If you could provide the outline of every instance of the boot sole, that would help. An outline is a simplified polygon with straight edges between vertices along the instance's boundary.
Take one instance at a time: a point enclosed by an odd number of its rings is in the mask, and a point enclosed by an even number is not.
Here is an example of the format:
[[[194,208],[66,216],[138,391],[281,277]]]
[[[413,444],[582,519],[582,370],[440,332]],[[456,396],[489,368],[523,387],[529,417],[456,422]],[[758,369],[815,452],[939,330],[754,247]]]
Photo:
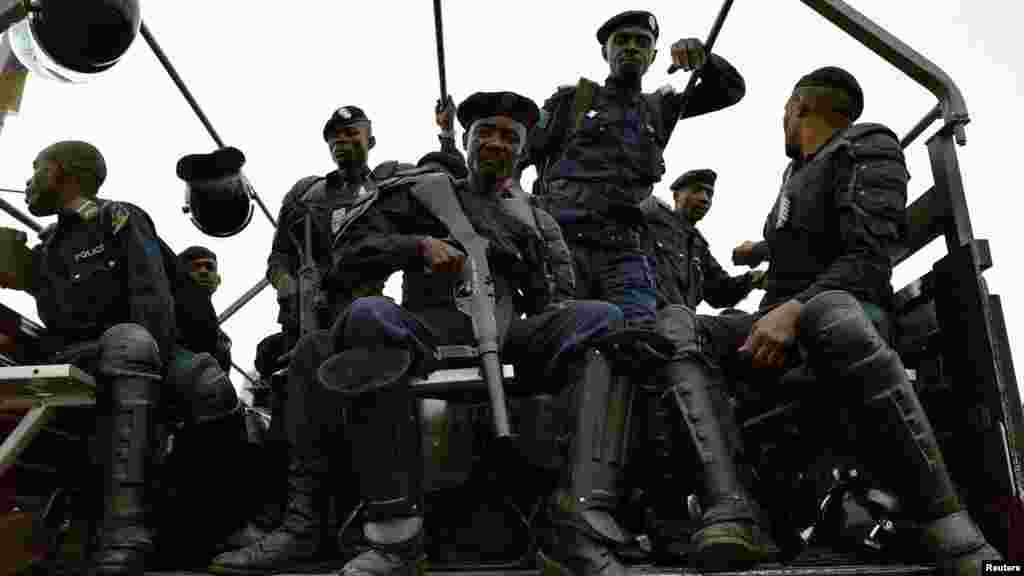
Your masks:
[[[695,551],[692,557],[692,567],[701,572],[742,571],[753,567],[762,562],[766,557],[765,551],[753,546],[745,539],[724,537],[702,547]]]
[[[339,569],[344,562],[323,560],[325,561],[261,568],[240,568],[213,565],[207,566],[206,571],[210,574],[228,576],[270,576],[282,573],[301,572],[316,572],[326,570],[330,571]]]

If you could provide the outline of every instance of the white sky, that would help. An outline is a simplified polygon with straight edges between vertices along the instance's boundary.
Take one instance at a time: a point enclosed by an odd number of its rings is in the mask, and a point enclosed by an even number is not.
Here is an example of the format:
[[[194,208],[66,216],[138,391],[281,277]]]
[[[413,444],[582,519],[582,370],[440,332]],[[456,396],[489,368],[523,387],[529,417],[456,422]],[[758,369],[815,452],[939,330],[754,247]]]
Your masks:
[[[319,132],[330,112],[341,105],[358,104],[372,118],[378,145],[371,153],[371,165],[389,159],[412,161],[438,146],[431,113],[439,91],[431,3],[427,0],[378,0],[374,2],[211,0],[143,1],[143,18],[226,144],[241,148],[247,156],[246,173],[274,216],[285,193],[300,177],[328,172],[333,166]],[[669,200],[668,183],[684,170],[709,166],[720,173],[714,208],[701,225],[719,262],[734,274],[744,271],[730,263],[731,250],[739,241],[758,239],[784,169],[781,122],[783,105],[796,78],[823,65],[841,65],[857,76],[867,96],[863,121],[884,122],[902,136],[935,104],[933,96],[796,0],[739,0],[734,6],[715,48],[747,78],[747,98],[729,110],[680,123],[665,154],[668,173],[656,193]],[[19,116],[8,118],[0,137],[0,187],[22,188],[38,150],[61,139],[83,139],[96,143],[107,159],[109,175],[101,196],[135,202],[153,215],[159,234],[177,251],[197,243],[217,252],[225,281],[213,300],[220,311],[263,277],[273,229],[258,209],[249,227],[234,238],[218,239],[203,236],[181,212],[185,185],[174,176],[175,162],[184,154],[213,151],[213,142],[140,35],[120,64],[86,85],[66,85],[30,77]],[[1002,295],[1011,344],[1024,342],[1024,301],[1016,291],[1018,236],[1014,219],[1020,212],[1018,158],[1012,137],[1024,132],[1020,118],[1022,54],[1017,3],[940,0],[861,0],[853,5],[943,68],[960,85],[971,113],[967,146],[958,150],[976,237],[990,240],[995,267],[985,274],[991,292]],[[668,82],[682,90],[687,74],[666,75],[669,45],[680,37],[705,37],[721,3],[590,0],[583,2],[454,0],[443,3],[448,90],[458,102],[476,90],[515,90],[542,103],[559,85],[574,84],[581,74],[601,82],[608,72],[593,34],[601,23],[623,9],[649,9],[657,15],[662,30],[658,59],[643,84],[649,92]],[[250,370],[258,341],[277,329],[275,297],[269,288],[226,323],[238,365]],[[894,272],[897,290],[924,273],[946,251],[941,238]],[[932,184],[923,137],[909,150],[913,200]],[[36,320],[34,301],[24,294],[4,291],[3,302]],[[762,293],[757,291],[739,306],[753,311]],[[1024,355],[1014,349],[1014,363],[1021,371]],[[1,213],[0,225],[21,226]],[[23,207],[19,196],[3,195],[9,201]],[[534,177],[531,169],[523,178],[526,189]]]

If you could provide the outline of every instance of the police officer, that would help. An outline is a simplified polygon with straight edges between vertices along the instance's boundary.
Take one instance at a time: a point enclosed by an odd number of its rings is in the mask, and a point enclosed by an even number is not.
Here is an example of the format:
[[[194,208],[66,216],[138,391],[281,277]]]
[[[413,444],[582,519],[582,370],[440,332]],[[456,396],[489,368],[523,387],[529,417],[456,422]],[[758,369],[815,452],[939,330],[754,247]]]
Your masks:
[[[647,218],[652,244],[649,251],[657,260],[658,314],[665,315],[668,307],[683,306],[693,312],[703,300],[718,308],[734,306],[755,288],[759,288],[764,271],[752,271],[733,278],[728,275],[711,253],[707,242],[695,225],[711,210],[717,175],[712,169],[694,169],[681,174],[672,184],[674,209],[652,194],[641,205]],[[675,418],[659,400],[664,382],[651,382],[655,387],[644,387],[642,396],[647,406],[641,418],[647,424],[638,428],[637,461],[648,463],[635,473],[650,508],[645,517],[653,521],[649,527],[654,552],[662,558],[670,559],[687,551],[687,512],[679,495],[680,488],[685,485],[677,463],[681,457],[678,444],[673,441],[670,420]],[[716,403],[724,410],[729,410],[723,396]]]
[[[318,269],[323,270],[328,260],[330,238],[360,193],[374,187],[374,179],[367,165],[368,154],[375,144],[371,122],[362,109],[356,106],[344,106],[334,111],[323,127],[322,135],[337,169],[324,176],[311,176],[300,179],[287,194],[282,202],[268,263],[267,278],[276,290],[280,307],[279,320],[285,335],[282,353],[290,349],[301,334],[312,328],[299,326],[299,290],[298,275],[302,262],[305,235],[304,222],[307,214],[313,217],[313,258]],[[331,302],[331,291],[325,289],[319,296],[327,298],[318,307],[316,316],[320,327],[329,326],[337,310],[338,302]],[[383,282],[380,286],[368,287],[371,293],[381,293]]]
[[[231,372],[231,339],[220,327],[211,299],[221,282],[216,254],[206,247],[192,246],[181,252],[178,256],[179,269],[178,284],[175,294],[176,308],[178,321],[179,341],[184,348],[196,353],[207,352],[215,358],[224,372]]]
[[[638,205],[648,197],[664,172],[663,152],[679,119],[710,113],[735,104],[745,95],[745,82],[735,69],[718,55],[707,56],[701,42],[695,39],[679,40],[670,49],[673,63],[687,69],[696,69],[703,79],[686,101],[669,87],[652,94],[643,94],[640,81],[655,59],[659,27],[653,14],[643,11],[630,11],[614,16],[597,30],[597,39],[611,72],[603,86],[582,78],[576,86],[562,87],[546,102],[523,166],[536,165],[539,185],[535,191],[544,195],[549,209],[562,226],[574,254],[579,296],[601,298],[622,306],[628,323],[653,327],[657,299],[653,260],[644,254],[644,219]]]
[[[680,346],[678,359],[668,367],[674,381],[673,402],[696,432],[704,470],[704,527],[695,536],[698,557],[714,568],[757,559],[752,536],[756,515],[749,497],[738,481],[735,467],[707,401],[707,390],[717,385],[706,366],[743,360],[767,377],[802,363],[819,379],[830,384],[826,401],[860,405],[863,431],[879,434],[864,444],[862,458],[878,479],[895,490],[905,510],[921,523],[926,544],[935,555],[942,573],[981,574],[981,561],[999,558],[964,510],[945,465],[934,432],[896,352],[887,344],[887,313],[891,296],[891,248],[903,238],[908,175],[898,137],[880,124],[853,124],[863,111],[863,93],[854,76],[839,68],[826,66],[799,79],[786,104],[784,119],[786,153],[791,159],[780,192],[763,228],[769,253],[787,255],[770,261],[760,310],[753,314],[695,318],[681,313],[665,322]]]
[[[279,365],[278,358],[291,350],[287,377],[282,388],[273,388],[274,412],[269,441],[280,448],[270,457],[270,476],[280,472],[280,490],[273,489],[267,511],[243,531],[256,541],[215,557],[209,567],[210,572],[258,574],[313,569],[332,553],[329,540],[324,538],[332,512],[346,508],[356,491],[337,488],[349,480],[344,475],[328,489],[327,457],[338,447],[322,450],[310,438],[310,422],[328,402],[319,389],[306,385],[309,352],[327,341],[326,331],[337,315],[359,296],[381,294],[386,280],[355,277],[341,284],[329,274],[331,237],[340,232],[353,211],[384,182],[391,178],[402,165],[393,161],[380,164],[371,172],[366,165],[369,151],[375,144],[369,119],[358,106],[345,106],[334,111],[322,131],[338,169],[323,177],[309,177],[299,180],[284,198],[266,274],[277,290],[283,334],[269,337],[259,344],[257,362],[263,375],[274,371]],[[299,273],[303,263],[305,217],[310,216],[313,229],[312,255],[322,285],[311,287],[314,293],[302,295],[316,298],[315,326],[299,326]],[[303,353],[295,344],[305,336],[311,343]],[[331,498],[337,499],[332,509]]]
[[[231,545],[248,544],[250,538],[240,529],[249,514],[249,495],[238,489],[239,484],[249,481],[245,469],[252,461],[248,460],[244,408],[228,375],[231,366],[229,338],[220,328],[210,298],[220,284],[216,255],[206,247],[192,246],[177,255],[174,290],[178,335],[166,379],[168,391],[165,402],[175,408],[176,426],[167,466],[169,492],[161,522],[161,561],[175,568],[200,563],[205,566],[217,546],[227,541],[243,540]],[[206,514],[213,508],[219,512],[197,526],[193,518]]]
[[[671,186],[675,206],[673,210],[652,195],[641,204],[648,219],[657,267],[658,309],[671,305],[684,305],[694,309],[703,301],[717,308],[733,307],[753,289],[759,287],[764,272],[752,271],[733,278],[729,276],[710,252],[708,242],[695,226],[710,211],[715,191],[716,173],[709,169],[695,169],[678,176]]]
[[[61,141],[42,150],[33,162],[34,174],[27,184],[26,202],[33,216],[58,215],[58,221],[33,250],[33,272],[26,288],[36,299],[40,318],[48,329],[41,343],[50,363],[74,363],[97,378],[98,448],[104,482],[99,546],[92,563],[97,574],[143,574],[146,554],[153,548],[150,488],[153,461],[160,445],[156,408],[163,372],[175,343],[174,305],[160,244],[151,219],[143,210],[129,203],[97,199],[96,194],[108,174],[104,158],[93,145],[79,141]]]

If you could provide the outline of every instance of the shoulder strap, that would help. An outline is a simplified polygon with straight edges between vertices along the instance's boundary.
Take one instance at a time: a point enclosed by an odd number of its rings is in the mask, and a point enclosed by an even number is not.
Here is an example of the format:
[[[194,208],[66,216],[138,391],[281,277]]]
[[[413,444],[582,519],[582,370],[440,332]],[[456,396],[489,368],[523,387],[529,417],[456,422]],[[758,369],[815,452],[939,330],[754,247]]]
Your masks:
[[[578,82],[575,90],[573,106],[573,115],[574,121],[573,125],[576,130],[581,130],[583,115],[588,111],[593,101],[597,87],[596,83],[582,76]]]
[[[642,94],[645,105],[644,115],[645,114],[645,121],[650,122],[653,126],[661,147],[665,147],[667,143],[664,127],[664,118],[662,112],[662,103],[663,101],[661,93],[655,93],[651,94]]]
[[[179,273],[184,273],[179,268],[177,255],[163,239],[156,234],[155,227],[150,218],[150,225],[159,248],[164,270],[168,283],[168,287],[172,297],[176,296]],[[97,223],[104,228],[104,237],[107,244],[112,245],[117,227],[113,220],[113,211],[117,206],[121,206],[128,211],[130,217],[138,217],[139,213],[135,212],[129,207],[115,201],[109,201],[98,205]]]

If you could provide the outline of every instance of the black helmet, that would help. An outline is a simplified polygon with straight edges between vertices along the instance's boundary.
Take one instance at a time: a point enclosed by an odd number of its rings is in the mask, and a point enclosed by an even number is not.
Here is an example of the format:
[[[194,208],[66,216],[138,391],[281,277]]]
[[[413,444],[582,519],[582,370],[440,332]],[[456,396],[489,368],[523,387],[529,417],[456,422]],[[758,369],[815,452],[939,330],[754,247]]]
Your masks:
[[[192,154],[179,159],[176,170],[178,177],[186,182],[186,196],[183,211],[189,214],[194,225],[206,235],[217,237],[229,237],[241,232],[250,222],[253,212],[250,190],[247,181],[240,171],[246,159],[241,151],[232,147],[226,147],[209,154]]]

